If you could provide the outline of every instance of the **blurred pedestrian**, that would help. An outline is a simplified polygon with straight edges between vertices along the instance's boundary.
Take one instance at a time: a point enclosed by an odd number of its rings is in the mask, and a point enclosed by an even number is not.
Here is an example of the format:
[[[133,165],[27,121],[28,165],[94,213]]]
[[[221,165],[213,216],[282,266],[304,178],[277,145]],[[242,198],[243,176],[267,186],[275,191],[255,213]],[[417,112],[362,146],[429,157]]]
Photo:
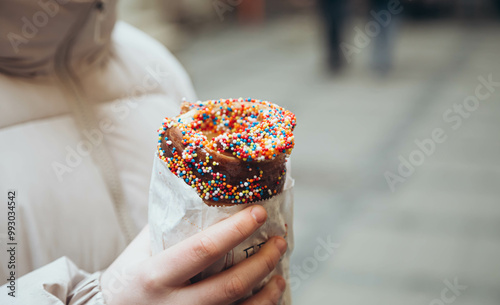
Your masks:
[[[337,72],[341,70],[344,60],[341,55],[342,53],[340,47],[342,40],[343,28],[346,16],[346,4],[345,0],[319,0],[319,10],[324,22],[326,31],[327,55],[327,64],[330,71]]]
[[[371,68],[382,74],[388,73],[392,67],[393,61],[393,53],[396,31],[399,23],[397,16],[392,15],[386,24],[381,24],[379,33],[373,38],[373,51],[371,61]],[[383,11],[388,12],[388,7],[390,0],[370,0],[370,16],[379,15]]]

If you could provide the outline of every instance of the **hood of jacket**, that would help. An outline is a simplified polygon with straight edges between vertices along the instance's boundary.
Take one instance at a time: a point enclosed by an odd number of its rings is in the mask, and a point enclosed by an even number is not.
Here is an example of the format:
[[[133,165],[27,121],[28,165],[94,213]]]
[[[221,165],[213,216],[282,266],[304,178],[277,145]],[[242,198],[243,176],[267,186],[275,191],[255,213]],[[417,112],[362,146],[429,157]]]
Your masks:
[[[0,0],[0,72],[12,75],[30,77],[45,75],[53,73],[62,66],[77,70],[86,69],[105,60],[109,54],[111,34],[116,21],[116,0]]]

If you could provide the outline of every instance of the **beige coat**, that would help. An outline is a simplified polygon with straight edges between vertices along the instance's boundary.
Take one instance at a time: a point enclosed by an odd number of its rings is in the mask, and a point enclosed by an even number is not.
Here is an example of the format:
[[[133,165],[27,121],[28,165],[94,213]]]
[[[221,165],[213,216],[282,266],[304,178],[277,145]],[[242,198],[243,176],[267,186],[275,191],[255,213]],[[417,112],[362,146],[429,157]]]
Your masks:
[[[156,130],[161,124],[163,117],[175,115],[183,97],[194,101],[195,96],[189,79],[182,67],[164,47],[135,28],[120,22],[115,25],[115,0],[0,0],[0,285],[6,283],[11,271],[16,271],[18,304],[99,304],[98,271],[105,269],[121,252],[132,237],[146,224],[148,192],[152,163],[157,139]],[[9,189],[16,190],[15,269],[8,269],[7,195]],[[7,284],[0,288],[0,304],[9,301]]]

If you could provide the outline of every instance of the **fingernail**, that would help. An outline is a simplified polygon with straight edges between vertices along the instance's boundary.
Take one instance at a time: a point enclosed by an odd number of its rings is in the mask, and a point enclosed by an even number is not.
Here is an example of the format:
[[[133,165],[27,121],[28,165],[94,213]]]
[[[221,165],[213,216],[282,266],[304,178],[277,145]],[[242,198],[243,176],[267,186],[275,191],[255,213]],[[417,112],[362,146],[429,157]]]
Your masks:
[[[278,277],[276,280],[276,283],[281,292],[283,292],[284,291],[286,287],[286,283],[284,279],[282,277]]]
[[[251,214],[254,218],[259,224],[265,222],[266,218],[267,218],[267,214],[265,210],[262,206],[258,205],[254,205],[251,210]]]
[[[285,240],[282,238],[275,238],[275,243],[279,250],[280,250],[282,256],[286,251],[287,249],[287,244]]]

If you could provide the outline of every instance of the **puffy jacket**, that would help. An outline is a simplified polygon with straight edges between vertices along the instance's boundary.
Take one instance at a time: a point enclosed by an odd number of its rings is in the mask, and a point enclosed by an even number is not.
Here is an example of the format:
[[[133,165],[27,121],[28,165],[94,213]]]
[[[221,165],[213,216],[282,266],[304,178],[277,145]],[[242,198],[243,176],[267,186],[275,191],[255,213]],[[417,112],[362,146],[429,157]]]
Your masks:
[[[160,44],[135,28],[122,22],[116,23],[115,0],[0,0],[0,190],[0,242],[0,286],[0,301],[7,295],[7,280],[13,270],[18,281],[18,297],[29,298],[18,304],[85,304],[97,296],[98,271],[107,267],[146,223],[149,182],[157,137],[156,131],[164,117],[177,114],[182,97],[192,101],[196,98],[187,74],[173,56]],[[10,257],[7,242],[15,242],[15,269],[9,267]],[[15,230],[7,228],[7,214],[15,210]],[[9,190],[15,191],[15,198],[7,199]],[[15,208],[8,209],[8,202],[15,202]]]

